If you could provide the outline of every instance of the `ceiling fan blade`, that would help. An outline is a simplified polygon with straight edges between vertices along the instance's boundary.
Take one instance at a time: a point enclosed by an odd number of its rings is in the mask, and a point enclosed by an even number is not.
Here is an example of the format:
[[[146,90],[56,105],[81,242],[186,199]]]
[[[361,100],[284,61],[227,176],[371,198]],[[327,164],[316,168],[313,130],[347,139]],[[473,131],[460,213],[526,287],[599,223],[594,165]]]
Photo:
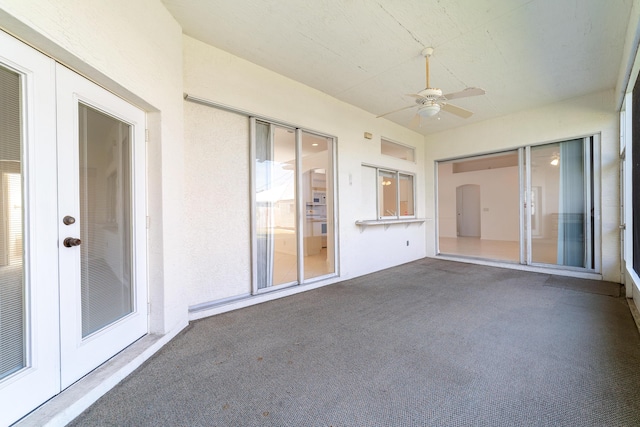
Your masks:
[[[483,89],[474,87],[470,87],[458,92],[442,95],[448,100],[467,97],[483,95],[487,92]]]
[[[420,127],[421,122],[421,118],[419,114],[416,114],[409,123],[409,127],[415,128]]]
[[[458,116],[462,118],[468,118],[472,116],[473,112],[470,111],[460,107],[449,104],[447,104],[443,103],[442,105],[441,103],[441,109],[450,113]]]
[[[422,98],[424,97],[418,94],[407,94],[404,96],[406,96],[418,99]]]
[[[411,108],[416,107],[416,105],[411,105],[409,106],[408,106],[395,110],[389,112],[376,116],[376,118],[380,118],[388,115],[394,113],[405,110]]]

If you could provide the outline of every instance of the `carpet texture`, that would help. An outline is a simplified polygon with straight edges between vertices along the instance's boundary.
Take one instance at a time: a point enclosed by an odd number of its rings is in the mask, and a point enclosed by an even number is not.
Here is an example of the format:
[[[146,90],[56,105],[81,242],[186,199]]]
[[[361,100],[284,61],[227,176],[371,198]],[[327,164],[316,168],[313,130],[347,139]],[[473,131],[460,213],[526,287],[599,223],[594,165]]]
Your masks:
[[[425,259],[293,296],[197,321],[70,424],[77,426],[511,426],[640,426],[640,336],[624,297],[619,297],[619,285],[432,259]]]

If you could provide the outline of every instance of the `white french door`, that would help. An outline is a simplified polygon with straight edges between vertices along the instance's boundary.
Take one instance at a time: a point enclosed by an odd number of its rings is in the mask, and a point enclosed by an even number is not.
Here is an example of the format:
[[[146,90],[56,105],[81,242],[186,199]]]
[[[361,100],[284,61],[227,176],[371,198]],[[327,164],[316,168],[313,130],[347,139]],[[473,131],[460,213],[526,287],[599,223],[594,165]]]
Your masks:
[[[142,111],[0,31],[0,135],[0,425],[11,424],[98,366],[147,332],[145,196],[145,115]]]
[[[68,308],[60,311],[61,380],[63,389],[147,332],[145,251],[144,144],[145,115],[142,111],[64,67],[56,65],[57,91],[58,203],[60,306]]]
[[[0,163],[3,167],[1,226],[3,260],[0,273],[0,425],[9,425],[60,390],[58,304],[57,213],[55,113],[55,76],[54,63],[48,58],[0,31],[0,97],[3,101],[0,111]],[[7,173],[18,174],[19,184],[15,186],[4,186]]]

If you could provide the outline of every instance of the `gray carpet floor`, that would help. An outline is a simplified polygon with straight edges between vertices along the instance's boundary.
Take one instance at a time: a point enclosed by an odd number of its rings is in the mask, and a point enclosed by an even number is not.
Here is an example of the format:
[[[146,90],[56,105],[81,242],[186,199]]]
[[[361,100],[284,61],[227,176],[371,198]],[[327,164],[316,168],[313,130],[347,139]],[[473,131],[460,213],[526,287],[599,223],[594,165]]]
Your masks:
[[[425,259],[304,293],[197,321],[75,420],[74,426],[511,426],[640,426],[640,335],[618,284],[569,278],[431,259]]]

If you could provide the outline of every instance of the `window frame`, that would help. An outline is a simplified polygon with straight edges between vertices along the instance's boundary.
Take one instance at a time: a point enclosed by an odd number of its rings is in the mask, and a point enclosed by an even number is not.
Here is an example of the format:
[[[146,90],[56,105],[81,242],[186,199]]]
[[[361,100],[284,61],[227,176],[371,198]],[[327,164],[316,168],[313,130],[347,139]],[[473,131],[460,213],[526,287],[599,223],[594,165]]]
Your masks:
[[[417,218],[416,213],[416,174],[412,172],[403,171],[390,168],[377,166],[366,164],[362,164],[362,167],[367,167],[373,169],[375,173],[376,199],[376,220],[396,220],[413,219]],[[395,215],[384,215],[381,211],[381,206],[383,194],[382,186],[380,184],[381,172],[395,176]],[[411,190],[409,193],[412,199],[413,213],[408,215],[402,215],[400,208],[401,199],[400,194],[400,185],[402,176],[411,178]]]
[[[409,162],[416,164],[416,147],[401,143],[385,137],[381,135],[380,142],[380,154],[389,157]],[[407,159],[383,152],[383,144],[387,143],[400,149],[405,149],[412,154],[412,159]]]

